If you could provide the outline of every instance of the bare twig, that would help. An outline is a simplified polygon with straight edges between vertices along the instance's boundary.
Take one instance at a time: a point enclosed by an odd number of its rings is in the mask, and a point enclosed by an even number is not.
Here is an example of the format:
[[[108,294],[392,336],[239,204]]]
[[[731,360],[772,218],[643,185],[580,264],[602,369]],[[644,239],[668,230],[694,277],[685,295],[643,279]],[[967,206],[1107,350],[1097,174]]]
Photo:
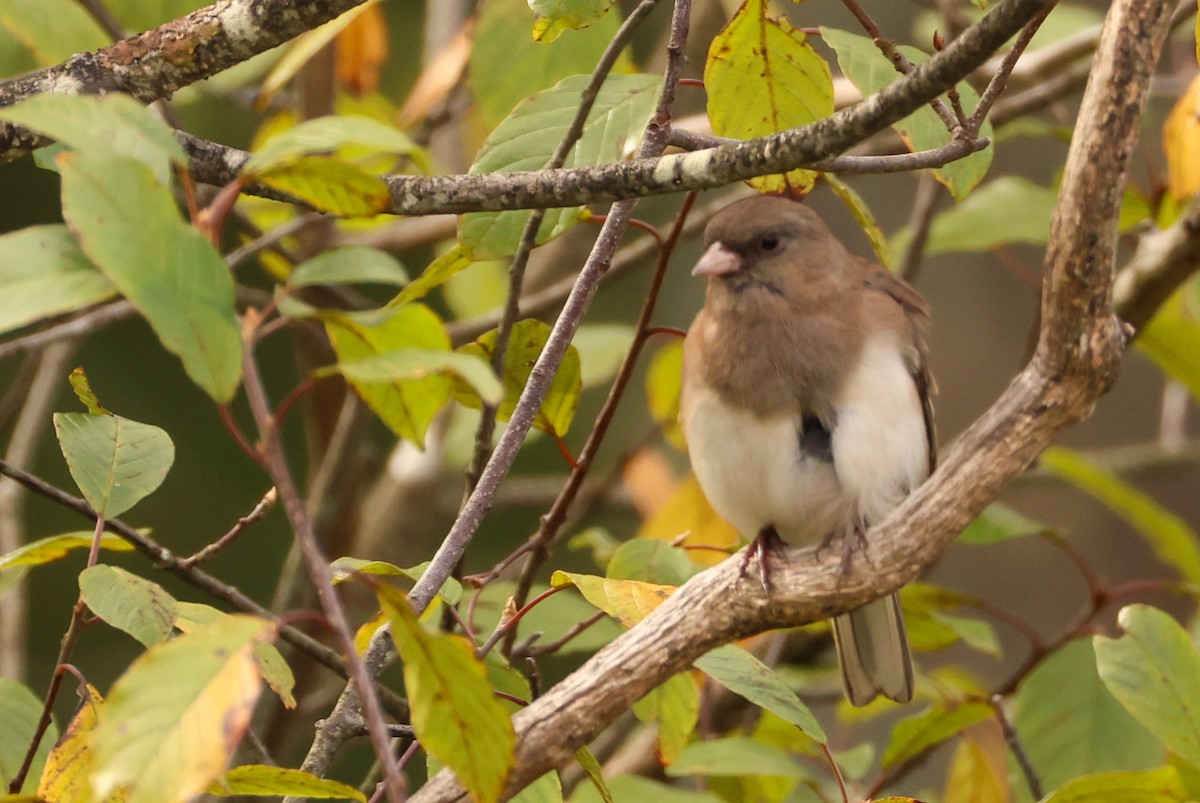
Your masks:
[[[275,505],[277,498],[276,490],[272,487],[268,490],[257,504],[246,516],[240,517],[233,527],[225,534],[212,543],[199,550],[191,556],[180,560],[180,567],[188,569],[199,563],[209,559],[241,535],[244,530],[261,519]]]

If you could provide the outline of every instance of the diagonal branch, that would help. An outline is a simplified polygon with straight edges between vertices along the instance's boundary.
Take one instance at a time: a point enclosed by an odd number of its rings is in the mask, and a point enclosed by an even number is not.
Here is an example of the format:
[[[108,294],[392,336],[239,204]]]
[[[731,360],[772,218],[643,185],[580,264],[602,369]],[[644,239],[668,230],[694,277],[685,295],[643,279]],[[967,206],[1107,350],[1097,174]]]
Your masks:
[[[803,552],[774,571],[773,593],[768,599],[755,582],[740,581],[736,563],[730,560],[693,578],[637,626],[609,644],[583,666],[513,718],[519,737],[516,765],[505,794],[510,796],[547,770],[561,765],[643,695],[717,645],[764,630],[823,619],[900,588],[936,559],[970,521],[1064,429],[1085,418],[1114,379],[1125,337],[1112,309],[1113,268],[1119,199],[1152,72],[1165,39],[1169,14],[1160,0],[1117,0],[1111,8],[1070,151],[1046,257],[1042,336],[1035,357],[993,407],[963,435],[936,473],[898,509],[870,532],[870,564],[843,575],[840,555]],[[449,772],[442,772],[411,799],[416,803],[455,800],[462,791]]]

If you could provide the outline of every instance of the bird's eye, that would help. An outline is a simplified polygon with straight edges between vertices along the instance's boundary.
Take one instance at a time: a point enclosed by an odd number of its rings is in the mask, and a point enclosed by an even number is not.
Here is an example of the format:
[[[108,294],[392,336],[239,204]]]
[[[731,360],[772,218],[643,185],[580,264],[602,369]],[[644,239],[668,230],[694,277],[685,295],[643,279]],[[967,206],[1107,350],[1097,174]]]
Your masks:
[[[779,247],[781,240],[779,235],[774,233],[763,236],[760,242],[760,249],[766,252],[773,251]]]

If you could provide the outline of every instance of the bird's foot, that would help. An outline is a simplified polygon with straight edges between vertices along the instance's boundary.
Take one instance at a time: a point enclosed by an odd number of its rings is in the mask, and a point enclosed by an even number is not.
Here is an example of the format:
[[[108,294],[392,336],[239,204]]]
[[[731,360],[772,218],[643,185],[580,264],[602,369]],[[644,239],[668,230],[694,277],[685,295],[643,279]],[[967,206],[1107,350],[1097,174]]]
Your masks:
[[[765,592],[770,593],[770,573],[769,558],[772,553],[783,560],[785,544],[773,525],[768,525],[760,530],[757,536],[743,552],[740,564],[739,577],[745,577],[754,558],[758,557],[759,578]]]
[[[842,539],[842,558],[841,575],[843,576],[849,573],[853,559],[854,548],[857,544],[869,566],[873,567],[867,552],[866,523],[860,519],[856,519],[841,533]],[[816,554],[819,559],[821,551],[829,547],[838,534],[838,530],[834,530],[829,533],[817,547]]]

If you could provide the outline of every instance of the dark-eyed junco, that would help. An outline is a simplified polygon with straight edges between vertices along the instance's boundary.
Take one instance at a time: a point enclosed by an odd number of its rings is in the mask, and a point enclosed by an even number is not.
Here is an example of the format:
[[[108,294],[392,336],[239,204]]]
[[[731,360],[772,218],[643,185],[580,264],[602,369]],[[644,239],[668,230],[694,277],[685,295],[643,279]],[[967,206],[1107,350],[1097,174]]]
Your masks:
[[[927,302],[910,286],[875,263],[849,253],[816,214],[797,201],[759,195],[734,203],[715,215],[705,231],[706,250],[692,272],[707,279],[706,300],[686,338],[681,418],[694,471],[713,508],[755,544],[762,567],[768,559],[762,545],[777,536],[792,544],[818,544],[841,536],[845,558],[869,525],[880,520],[931,473],[936,457],[924,334],[929,322]],[[892,594],[832,620],[848,699],[864,706],[879,693],[903,703],[913,695],[913,671],[898,600]]]

